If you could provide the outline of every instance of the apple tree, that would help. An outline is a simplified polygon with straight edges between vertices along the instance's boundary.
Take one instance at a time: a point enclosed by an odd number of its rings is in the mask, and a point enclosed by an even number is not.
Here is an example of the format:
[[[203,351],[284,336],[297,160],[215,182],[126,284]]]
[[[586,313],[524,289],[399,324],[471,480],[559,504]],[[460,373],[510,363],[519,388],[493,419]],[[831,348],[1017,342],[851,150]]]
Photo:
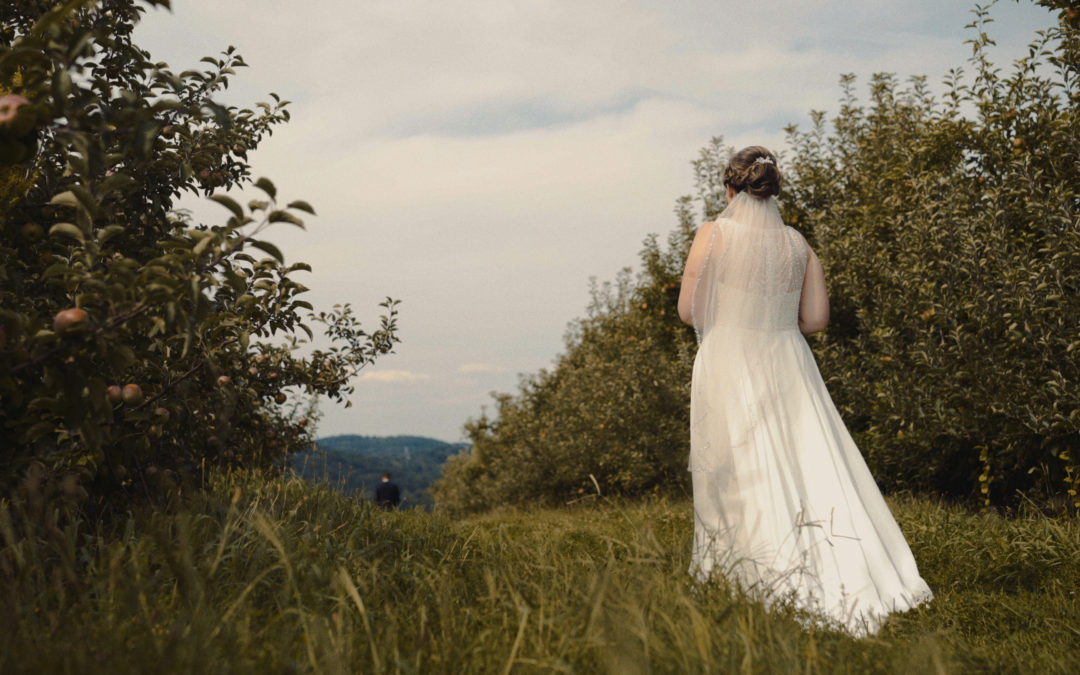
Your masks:
[[[1065,0],[1042,0],[1050,25],[1036,35],[1026,54],[1006,69],[993,63],[992,15],[977,6],[967,42],[973,51],[967,70],[955,69],[946,77],[943,95],[935,98],[923,77],[904,85],[888,74],[873,77],[868,103],[856,96],[852,76],[843,78],[843,104],[832,120],[818,112],[810,129],[790,129],[793,153],[786,165],[786,218],[808,233],[825,265],[833,306],[833,324],[814,347],[834,397],[884,488],[974,497],[986,504],[1011,504],[1026,496],[1080,507],[1080,276],[1080,87],[1080,14]]]
[[[0,6],[0,342],[0,492],[9,492],[30,472],[72,496],[103,505],[136,497],[155,498],[198,483],[208,468],[218,466],[275,467],[312,432],[303,402],[317,396],[343,401],[352,390],[351,376],[396,343],[396,302],[387,299],[379,328],[365,333],[348,304],[317,313],[305,299],[301,278],[311,267],[301,262],[287,263],[282,251],[261,237],[268,227],[304,227],[302,217],[314,211],[305,201],[283,201],[269,179],[254,180],[246,156],[289,118],[287,102],[272,94],[269,101],[242,110],[215,101],[245,62],[233,48],[178,73],[132,42],[133,29],[147,8],[169,5],[167,0],[71,0],[66,3],[12,0]],[[221,223],[195,223],[173,208],[184,192],[204,195],[221,205]],[[242,205],[223,193],[246,184],[258,188],[262,197]],[[309,345],[316,331],[326,335],[326,348]]]

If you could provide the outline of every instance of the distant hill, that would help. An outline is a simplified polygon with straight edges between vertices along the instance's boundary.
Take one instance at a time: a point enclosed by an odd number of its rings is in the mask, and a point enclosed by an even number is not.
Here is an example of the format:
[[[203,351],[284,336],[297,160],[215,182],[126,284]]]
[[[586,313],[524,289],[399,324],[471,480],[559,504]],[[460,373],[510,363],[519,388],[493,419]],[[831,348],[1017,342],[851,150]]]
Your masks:
[[[440,475],[442,465],[448,457],[469,446],[464,443],[448,443],[430,438],[414,436],[399,436],[381,437],[354,435],[339,435],[316,440],[314,449],[297,453],[291,458],[291,467],[302,477],[309,480],[326,481],[345,494],[357,494],[364,499],[371,499],[383,472],[391,473],[392,479],[402,490],[402,508],[417,507],[430,508],[432,501],[426,491]]]

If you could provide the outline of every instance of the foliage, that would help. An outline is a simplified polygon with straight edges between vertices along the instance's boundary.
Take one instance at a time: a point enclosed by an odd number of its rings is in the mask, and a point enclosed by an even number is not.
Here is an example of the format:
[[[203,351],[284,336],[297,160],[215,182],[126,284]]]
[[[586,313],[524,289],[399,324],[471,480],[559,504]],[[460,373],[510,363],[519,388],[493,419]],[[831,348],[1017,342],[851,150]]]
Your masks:
[[[815,350],[831,390],[879,480],[888,489],[928,489],[958,495],[977,495],[988,504],[1014,503],[1020,492],[1047,497],[1066,494],[1079,507],[1080,464],[1080,236],[1080,20],[1066,1],[1039,2],[1058,11],[1058,23],[1043,32],[1007,76],[990,61],[989,15],[983,7],[975,10],[970,78],[957,69],[948,75],[942,98],[932,97],[924,78],[913,78],[905,88],[891,74],[873,77],[868,105],[856,100],[853,76],[843,77],[844,100],[829,129],[824,113],[816,113],[810,130],[788,129],[794,153],[786,163],[785,217],[806,231],[824,263],[833,305],[833,321]]]
[[[458,512],[472,512],[496,505],[532,502],[560,503],[596,491],[607,494],[683,493],[687,486],[685,448],[688,442],[689,375],[694,346],[693,330],[677,322],[675,308],[683,263],[694,233],[688,200],[682,200],[677,208],[681,226],[670,236],[666,250],[651,236],[645,241],[641,256],[641,271],[636,277],[625,269],[614,283],[594,284],[588,315],[572,324],[565,337],[566,349],[551,369],[522,379],[518,395],[496,394],[496,418],[484,414],[465,425],[472,449],[449,460],[433,490],[438,507]]]
[[[786,221],[806,234],[825,265],[833,316],[827,333],[810,339],[831,393],[883,489],[933,492],[995,504],[1015,504],[1021,494],[1080,506],[1080,276],[1080,91],[1077,87],[1080,19],[1064,1],[1040,2],[1060,10],[1057,24],[1044,31],[1007,77],[990,62],[987,9],[975,9],[972,79],[955,69],[945,80],[946,95],[936,99],[921,76],[903,88],[891,74],[873,77],[869,107],[858,102],[853,76],[842,77],[843,101],[830,125],[824,112],[813,112],[811,129],[788,128],[791,150],[783,162],[782,210]],[[662,254],[649,242],[643,254],[644,272],[597,293],[589,315],[569,332],[566,353],[551,370],[525,379],[516,395],[498,395],[495,419],[483,415],[466,426],[474,451],[450,460],[436,489],[437,503],[455,511],[474,511],[504,502],[565,501],[576,491],[589,492],[593,473],[604,491],[640,495],[662,484],[683,484],[692,342],[673,314],[679,274],[695,224],[685,197],[669,250]],[[715,217],[726,203],[722,175],[730,150],[716,137],[694,162],[698,202],[705,220]]]
[[[264,196],[243,206],[219,192],[252,183],[246,157],[279,124],[288,120],[287,103],[276,96],[250,110],[226,107],[214,102],[244,61],[231,47],[199,68],[176,73],[132,43],[132,30],[147,6],[168,5],[161,0],[72,0],[62,3],[15,0],[0,7],[0,86],[28,99],[11,125],[0,127],[0,207],[0,447],[0,494],[7,494],[27,471],[43,469],[49,485],[100,503],[138,493],[150,498],[197,478],[212,464],[273,467],[310,432],[300,395],[348,396],[350,376],[395,343],[395,304],[388,299],[381,327],[371,335],[363,332],[348,305],[317,313],[300,296],[306,289],[295,277],[310,269],[305,263],[286,264],[281,250],[259,237],[271,223],[304,227],[297,214],[314,212],[305,201],[280,202],[269,179],[253,181]],[[223,206],[229,218],[224,225],[193,224],[171,210],[183,192],[203,193]],[[302,358],[296,350],[313,335],[309,325],[320,325],[331,344]]]
[[[291,457],[291,466],[298,475],[306,479],[324,481],[342,493],[372,500],[375,487],[381,480],[382,472],[390,472],[393,481],[402,491],[402,508],[417,506],[427,508],[434,504],[427,490],[441,474],[442,465],[452,455],[462,451],[464,444],[452,444],[429,438],[409,436],[376,437],[345,435],[318,439],[311,449],[297,452]]]
[[[414,510],[388,514],[319,486],[243,472],[212,477],[208,493],[191,493],[174,513],[140,507],[103,527],[75,519],[46,528],[51,515],[28,484],[28,500],[0,505],[0,672],[204,672],[210,663],[217,672],[571,672],[1072,673],[1080,666],[1074,627],[1080,623],[1080,524],[1075,517],[1048,518],[1032,511],[1013,519],[971,513],[930,501],[892,500],[891,505],[936,596],[930,605],[892,618],[874,639],[855,640],[821,626],[804,627],[792,610],[768,611],[720,583],[697,584],[689,576],[691,505],[684,500],[614,501],[602,498],[570,508],[501,511],[461,522]],[[37,537],[12,543],[11,529],[38,531]]]

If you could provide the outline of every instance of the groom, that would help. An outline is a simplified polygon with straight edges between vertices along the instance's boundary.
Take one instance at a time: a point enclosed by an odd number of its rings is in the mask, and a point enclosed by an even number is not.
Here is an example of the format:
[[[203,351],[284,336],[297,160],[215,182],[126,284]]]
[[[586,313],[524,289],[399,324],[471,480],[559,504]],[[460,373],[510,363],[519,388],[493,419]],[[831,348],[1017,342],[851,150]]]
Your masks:
[[[400,502],[400,490],[394,483],[390,482],[390,473],[383,473],[382,477],[382,481],[377,487],[375,491],[375,500],[378,506],[384,509],[389,510],[396,508]]]

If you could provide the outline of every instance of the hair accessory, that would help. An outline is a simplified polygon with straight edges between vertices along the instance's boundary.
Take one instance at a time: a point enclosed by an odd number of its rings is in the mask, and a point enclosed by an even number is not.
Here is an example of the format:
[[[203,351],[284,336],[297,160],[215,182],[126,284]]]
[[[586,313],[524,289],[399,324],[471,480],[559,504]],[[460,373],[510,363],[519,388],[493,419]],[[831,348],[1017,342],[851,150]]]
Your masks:
[[[754,163],[758,163],[771,164],[775,165],[773,159],[767,156],[759,156],[755,159]]]

